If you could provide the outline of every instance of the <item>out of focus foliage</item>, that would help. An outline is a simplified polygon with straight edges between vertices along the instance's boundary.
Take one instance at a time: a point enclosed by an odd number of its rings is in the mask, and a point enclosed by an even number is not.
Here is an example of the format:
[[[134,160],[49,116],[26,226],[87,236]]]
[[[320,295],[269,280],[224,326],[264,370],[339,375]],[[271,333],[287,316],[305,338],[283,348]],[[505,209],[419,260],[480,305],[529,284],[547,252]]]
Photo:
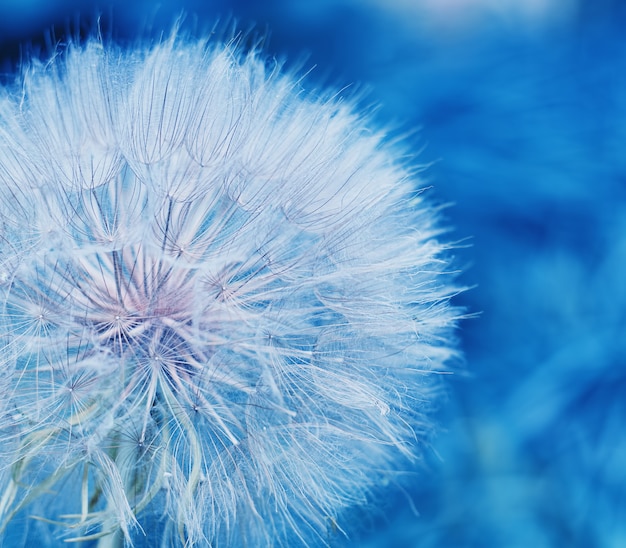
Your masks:
[[[465,323],[462,336],[467,359],[467,375],[457,375],[439,422],[447,429],[435,442],[433,457],[408,494],[420,515],[416,516],[403,494],[389,504],[385,521],[372,524],[365,541],[371,546],[626,546],[626,437],[623,432],[626,408],[626,45],[624,3],[614,1],[538,0],[523,2],[487,0],[370,0],[231,2],[187,2],[188,23],[210,28],[217,16],[234,16],[246,29],[252,23],[270,31],[268,50],[297,61],[307,52],[304,66],[316,65],[307,82],[340,85],[353,82],[366,89],[381,121],[395,120],[398,133],[410,132],[419,163],[431,164],[423,175],[434,200],[455,203],[446,213],[459,239],[469,237],[471,246],[458,251],[460,265],[468,267],[463,280],[477,286],[456,301],[481,316]],[[1,59],[6,74],[19,58],[18,42],[45,43],[43,29],[55,23],[61,34],[77,13],[95,14],[95,8],[74,2],[28,2],[4,2],[0,8]],[[132,9],[117,4],[102,10],[102,18],[122,38],[162,26],[181,10],[180,3],[163,2],[159,11],[137,2]]]

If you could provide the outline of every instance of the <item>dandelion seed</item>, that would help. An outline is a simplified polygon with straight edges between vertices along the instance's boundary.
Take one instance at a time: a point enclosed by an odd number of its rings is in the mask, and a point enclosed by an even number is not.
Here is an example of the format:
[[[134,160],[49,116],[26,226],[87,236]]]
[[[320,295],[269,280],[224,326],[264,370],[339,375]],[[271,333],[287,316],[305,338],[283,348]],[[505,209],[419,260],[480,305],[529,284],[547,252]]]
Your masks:
[[[28,533],[35,539],[93,540],[102,546],[131,545],[157,526],[167,546],[262,546],[323,544],[344,532],[343,512],[360,503],[419,452],[431,428],[425,413],[432,397],[428,372],[440,371],[455,353],[450,335],[458,313],[447,303],[453,292],[435,212],[424,203],[413,178],[392,149],[343,101],[304,94],[300,82],[254,52],[244,55],[235,45],[195,41],[175,35],[151,47],[122,51],[94,40],[69,46],[47,63],[31,62],[17,87],[0,96],[0,286],[1,302],[0,513],[2,530],[9,531],[17,515],[38,517]]]

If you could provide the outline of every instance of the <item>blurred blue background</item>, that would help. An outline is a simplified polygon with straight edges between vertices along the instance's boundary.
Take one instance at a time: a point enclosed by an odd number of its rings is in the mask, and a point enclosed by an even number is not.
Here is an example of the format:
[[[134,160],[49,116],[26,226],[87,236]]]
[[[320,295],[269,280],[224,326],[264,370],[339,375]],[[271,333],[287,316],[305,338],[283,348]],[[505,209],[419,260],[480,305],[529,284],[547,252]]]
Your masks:
[[[103,25],[121,40],[169,28],[174,15],[187,11],[187,24],[209,29],[218,18],[234,17],[242,28],[269,31],[268,52],[315,68],[307,78],[311,86],[355,84],[354,89],[367,90],[365,105],[377,104],[376,120],[406,134],[420,164],[430,164],[423,176],[433,201],[454,204],[445,211],[455,239],[468,238],[469,247],[457,250],[457,264],[465,269],[461,282],[477,286],[456,301],[481,316],[464,322],[460,333],[467,366],[449,381],[448,399],[437,418],[443,429],[406,495],[391,490],[382,512],[366,519],[362,536],[353,538],[354,545],[373,547],[626,547],[626,159],[626,3],[618,0],[268,0],[263,2],[215,0],[155,3],[120,1],[102,4],[72,0],[0,0],[0,71],[6,80],[19,61],[24,43],[35,49],[62,37],[68,29],[90,31],[99,9]]]

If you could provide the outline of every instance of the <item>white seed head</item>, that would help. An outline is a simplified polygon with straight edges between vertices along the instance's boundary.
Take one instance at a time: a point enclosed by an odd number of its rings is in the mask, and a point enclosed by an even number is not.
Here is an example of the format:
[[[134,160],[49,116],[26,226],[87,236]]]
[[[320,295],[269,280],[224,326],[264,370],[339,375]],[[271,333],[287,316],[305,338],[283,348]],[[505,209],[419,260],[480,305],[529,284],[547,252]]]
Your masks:
[[[123,535],[129,543],[158,522],[173,545],[266,546],[333,543],[345,509],[361,502],[420,448],[431,428],[425,413],[432,398],[430,373],[440,371],[455,352],[449,336],[457,313],[447,303],[453,291],[434,213],[424,204],[414,179],[382,136],[370,130],[348,101],[306,95],[297,80],[257,53],[244,54],[234,46],[173,37],[157,45],[125,51],[94,41],[72,46],[46,63],[31,63],[18,86],[0,96],[0,389],[0,514],[4,528],[21,511],[55,522],[54,533],[71,539]]]

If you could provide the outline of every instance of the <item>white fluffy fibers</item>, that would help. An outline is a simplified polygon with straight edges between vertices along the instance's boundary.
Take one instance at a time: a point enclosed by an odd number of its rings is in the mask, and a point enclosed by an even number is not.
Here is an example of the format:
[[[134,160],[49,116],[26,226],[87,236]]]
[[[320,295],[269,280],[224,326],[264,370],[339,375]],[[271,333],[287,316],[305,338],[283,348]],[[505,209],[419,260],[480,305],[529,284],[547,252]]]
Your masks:
[[[454,288],[435,215],[417,191],[418,182],[381,135],[369,130],[352,106],[332,97],[310,97],[293,77],[255,53],[244,54],[235,46],[174,36],[155,45],[124,50],[94,40],[69,46],[46,63],[30,62],[18,83],[0,96],[0,527],[40,544],[91,539],[102,547],[140,544],[156,530],[166,546],[288,546],[332,543],[342,535],[346,508],[368,502],[370,494],[419,453],[431,427],[426,413],[433,398],[432,378],[455,353],[451,333],[458,313],[448,305]]]

